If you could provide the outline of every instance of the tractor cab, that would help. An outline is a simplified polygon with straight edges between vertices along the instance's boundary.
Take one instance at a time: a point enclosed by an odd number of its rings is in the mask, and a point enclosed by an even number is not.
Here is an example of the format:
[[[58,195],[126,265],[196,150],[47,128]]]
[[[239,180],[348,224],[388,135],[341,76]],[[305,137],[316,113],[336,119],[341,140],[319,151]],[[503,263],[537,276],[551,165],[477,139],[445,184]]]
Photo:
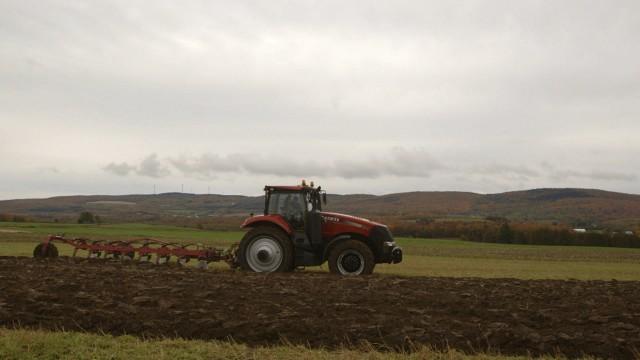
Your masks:
[[[323,204],[326,204],[326,192],[322,190],[320,186],[314,188],[313,181],[308,186],[303,180],[302,185],[296,186],[265,186],[265,203],[264,216],[279,215],[289,224],[292,231],[293,239],[296,246],[313,251],[318,250],[323,246],[322,237],[322,218],[321,213]]]

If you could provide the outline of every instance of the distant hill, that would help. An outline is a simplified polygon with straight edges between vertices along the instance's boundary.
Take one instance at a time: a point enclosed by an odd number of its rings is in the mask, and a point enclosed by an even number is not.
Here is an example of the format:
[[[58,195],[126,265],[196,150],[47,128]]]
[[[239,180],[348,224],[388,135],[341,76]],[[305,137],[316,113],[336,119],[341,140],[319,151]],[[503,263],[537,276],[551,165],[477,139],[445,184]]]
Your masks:
[[[571,224],[586,225],[590,223],[629,224],[640,225],[640,195],[628,194],[592,189],[569,189],[538,189],[485,195],[478,198],[472,207],[471,213],[501,216],[513,219],[532,220],[555,220]]]
[[[478,217],[497,216],[515,220],[556,221],[571,224],[603,224],[640,225],[640,195],[628,194],[589,189],[570,189],[538,189],[485,195],[466,192],[413,192],[379,195],[354,194],[350,195],[329,195],[327,209],[361,216],[380,217],[397,217],[411,219],[423,217],[443,218],[454,217]],[[264,196],[255,197],[236,195],[200,195],[180,193],[168,193],[159,195],[83,196],[67,196],[42,199],[24,199],[0,201],[0,213],[24,215],[35,218],[60,219],[74,218],[82,211],[90,211],[110,221],[127,221],[152,220],[162,218],[193,217],[244,216],[262,211],[264,204]]]

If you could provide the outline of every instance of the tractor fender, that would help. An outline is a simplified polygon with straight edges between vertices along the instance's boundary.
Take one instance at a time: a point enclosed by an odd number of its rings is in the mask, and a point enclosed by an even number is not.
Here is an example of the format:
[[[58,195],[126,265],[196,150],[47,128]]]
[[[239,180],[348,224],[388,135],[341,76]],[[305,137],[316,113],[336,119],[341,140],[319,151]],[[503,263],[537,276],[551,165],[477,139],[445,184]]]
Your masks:
[[[340,242],[352,239],[361,241],[369,246],[367,242],[361,235],[355,234],[342,234],[336,236],[328,242],[324,250],[323,255],[323,261],[328,259],[328,257],[332,249]]]
[[[258,215],[246,219],[241,226],[241,228],[252,228],[260,226],[274,226],[282,230],[288,235],[292,234],[293,230],[288,222],[280,215]]]

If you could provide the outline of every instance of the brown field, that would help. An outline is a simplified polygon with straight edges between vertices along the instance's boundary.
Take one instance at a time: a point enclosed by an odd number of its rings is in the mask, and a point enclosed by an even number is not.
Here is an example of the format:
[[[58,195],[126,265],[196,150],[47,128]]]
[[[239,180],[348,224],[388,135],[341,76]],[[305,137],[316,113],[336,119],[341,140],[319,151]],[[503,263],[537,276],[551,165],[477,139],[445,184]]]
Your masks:
[[[148,337],[178,337],[190,339],[223,340],[230,339],[253,346],[288,343],[305,345],[315,348],[331,348],[368,343],[382,350],[410,350],[416,346],[431,346],[437,349],[453,349],[469,353],[484,352],[519,355],[563,354],[572,357],[583,355],[633,359],[640,347],[640,282],[403,277],[384,275],[350,278],[338,277],[323,273],[259,274],[186,268],[104,260],[90,260],[64,257],[44,260],[19,257],[0,257],[0,326],[85,331],[118,335],[127,334]]]

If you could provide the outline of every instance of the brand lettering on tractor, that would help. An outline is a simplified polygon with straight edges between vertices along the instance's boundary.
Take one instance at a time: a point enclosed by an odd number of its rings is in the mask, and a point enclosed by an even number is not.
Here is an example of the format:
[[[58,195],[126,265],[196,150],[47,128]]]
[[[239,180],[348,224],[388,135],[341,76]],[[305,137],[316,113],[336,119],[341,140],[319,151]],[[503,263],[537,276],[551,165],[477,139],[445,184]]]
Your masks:
[[[322,216],[323,220],[327,221],[336,222],[340,222],[340,219],[336,217],[326,216]]]

